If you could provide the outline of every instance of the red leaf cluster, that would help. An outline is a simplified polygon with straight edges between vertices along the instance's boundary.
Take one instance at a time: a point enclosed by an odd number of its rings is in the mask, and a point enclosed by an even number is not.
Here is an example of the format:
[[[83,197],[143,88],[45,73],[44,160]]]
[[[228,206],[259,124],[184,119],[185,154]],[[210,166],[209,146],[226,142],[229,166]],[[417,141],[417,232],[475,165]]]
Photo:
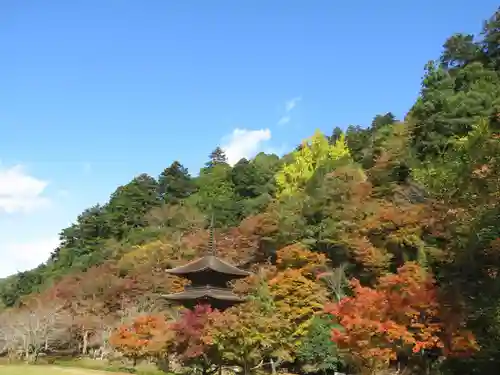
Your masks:
[[[181,313],[181,317],[176,321],[170,327],[175,336],[174,348],[176,353],[183,359],[195,358],[200,356],[205,353],[212,344],[208,325],[211,319],[214,319],[214,315],[219,313],[217,310],[213,310],[209,305],[198,305],[192,310],[185,310]]]
[[[374,366],[375,363],[388,365],[390,361],[396,360],[400,353],[420,353],[424,350],[438,349],[445,353],[466,348],[474,349],[478,346],[470,334],[454,331],[454,347],[450,347],[445,324],[438,299],[434,278],[416,263],[409,262],[398,269],[397,273],[381,276],[374,288],[362,286],[356,278],[351,281],[353,296],[344,298],[338,303],[327,306],[326,311],[336,316],[342,328],[333,330],[332,339],[342,348],[346,349],[364,366]]]

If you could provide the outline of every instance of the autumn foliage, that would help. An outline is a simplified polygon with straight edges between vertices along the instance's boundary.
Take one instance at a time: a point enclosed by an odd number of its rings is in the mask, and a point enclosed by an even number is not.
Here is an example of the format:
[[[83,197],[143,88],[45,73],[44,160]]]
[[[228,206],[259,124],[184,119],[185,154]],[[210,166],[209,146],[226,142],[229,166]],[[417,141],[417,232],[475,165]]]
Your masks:
[[[369,368],[387,367],[390,363],[401,357],[423,356],[429,352],[437,351],[442,355],[449,355],[454,353],[478,350],[477,344],[469,332],[453,331],[453,338],[450,342],[446,317],[441,310],[436,285],[432,276],[415,263],[409,262],[398,269],[397,273],[381,276],[373,288],[364,286],[356,279],[351,280],[352,297],[346,297],[337,303],[327,305],[326,310],[337,318],[342,328],[332,330],[332,338],[341,348],[346,349],[349,353],[362,367]]]
[[[171,329],[175,336],[175,341],[173,344],[173,348],[180,357],[186,359],[190,359],[198,357],[207,352],[212,343],[208,328],[209,319],[214,319],[218,312],[214,310],[208,305],[198,305],[192,310],[183,310],[179,319],[171,324]]]
[[[328,262],[327,258],[324,254],[310,251],[302,245],[298,244],[293,244],[277,250],[277,259],[276,263],[278,268],[282,270],[289,268],[299,269],[304,274],[310,276],[323,270],[326,266]]]
[[[283,333],[287,322],[282,320],[280,316],[276,315],[274,309],[268,307],[263,300],[253,299],[245,303],[234,307],[228,310],[216,317],[212,316],[210,323],[210,336],[220,352],[223,358],[230,363],[240,364],[245,368],[254,366],[260,362],[263,357],[274,355],[288,355],[286,338]],[[281,349],[281,353],[276,352]]]
[[[133,359],[134,363],[140,358],[149,357],[157,357],[165,351],[167,345],[172,339],[172,332],[164,316],[160,315],[142,315],[137,318],[129,325],[122,325],[112,334],[109,340],[112,345],[126,357]]]
[[[202,357],[209,352],[212,344],[209,328],[209,322],[218,320],[219,312],[206,305],[198,305],[192,310],[182,310],[178,319],[174,321],[167,321],[164,315],[145,314],[138,317],[129,324],[122,325],[113,333],[110,339],[110,343],[125,356],[134,360],[134,364],[138,359],[149,357],[154,358],[161,358],[174,353],[183,361],[188,363],[201,358],[202,363],[206,357]]]

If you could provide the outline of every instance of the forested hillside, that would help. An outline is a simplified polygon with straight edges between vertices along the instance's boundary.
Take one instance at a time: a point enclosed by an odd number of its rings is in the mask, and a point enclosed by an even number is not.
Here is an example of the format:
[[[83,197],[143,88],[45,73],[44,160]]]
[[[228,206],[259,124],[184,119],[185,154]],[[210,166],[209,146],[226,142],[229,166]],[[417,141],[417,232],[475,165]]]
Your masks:
[[[86,356],[97,350],[104,356],[120,353],[134,361],[151,358],[163,367],[168,362],[209,370],[223,364],[239,365],[248,372],[284,369],[293,373],[338,371],[371,373],[388,368],[416,373],[493,374],[500,365],[500,137],[500,9],[485,23],[479,36],[456,34],[445,41],[441,57],[426,64],[420,95],[404,119],[396,119],[390,112],[375,116],[370,126],[350,126],[344,131],[336,127],[330,134],[315,133],[283,158],[263,153],[230,166],[221,148],[216,147],[197,177],[192,177],[180,161],[175,161],[156,177],[143,174],[115,190],[105,205],[87,208],[70,227],[61,230],[61,243],[44,265],[1,281],[0,293],[3,309],[0,324],[0,349],[4,354],[19,352],[29,358],[40,352],[68,349]],[[235,285],[237,291],[249,296],[248,302],[221,313],[202,305],[193,312],[180,312],[165,302],[160,295],[179,290],[183,283],[163,271],[202,255],[208,240],[208,223],[213,214],[218,255],[234,264],[254,272],[254,276]]]

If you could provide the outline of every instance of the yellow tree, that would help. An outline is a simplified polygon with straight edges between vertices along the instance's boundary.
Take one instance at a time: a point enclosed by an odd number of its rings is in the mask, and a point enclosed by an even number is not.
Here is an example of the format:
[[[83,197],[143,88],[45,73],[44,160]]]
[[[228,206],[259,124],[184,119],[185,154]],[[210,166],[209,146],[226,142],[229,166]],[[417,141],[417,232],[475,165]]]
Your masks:
[[[288,269],[279,273],[269,281],[269,288],[270,294],[274,302],[276,314],[280,321],[285,322],[282,333],[287,339],[293,353],[300,346],[303,339],[307,334],[314,316],[323,311],[323,304],[326,302],[327,296],[326,288],[321,284],[304,276],[301,269]]]
[[[298,244],[292,244],[277,251],[277,272],[268,281],[270,295],[274,303],[276,314],[280,321],[285,322],[282,334],[288,339],[291,355],[293,355],[300,346],[309,329],[316,314],[321,313],[328,294],[325,285],[317,280],[317,274],[324,272],[327,266],[327,258],[322,254],[313,252]]]
[[[293,153],[293,160],[290,164],[285,164],[276,176],[276,181],[278,189],[278,197],[289,196],[303,189],[309,180],[313,177],[315,172],[328,161],[335,161],[350,155],[349,150],[345,141],[345,136],[342,134],[338,140],[331,146],[326,138],[318,129],[312,137],[304,141],[299,149]]]

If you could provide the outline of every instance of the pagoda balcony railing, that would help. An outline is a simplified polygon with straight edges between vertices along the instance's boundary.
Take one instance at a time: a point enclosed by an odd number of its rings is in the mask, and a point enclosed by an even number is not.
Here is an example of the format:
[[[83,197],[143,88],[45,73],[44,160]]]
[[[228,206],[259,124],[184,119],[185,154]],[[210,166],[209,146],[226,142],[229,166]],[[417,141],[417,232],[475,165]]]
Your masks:
[[[231,288],[225,287],[216,286],[208,285],[196,286],[190,285],[186,285],[184,289],[185,290],[207,290],[209,289],[215,291],[228,292],[232,292]]]

